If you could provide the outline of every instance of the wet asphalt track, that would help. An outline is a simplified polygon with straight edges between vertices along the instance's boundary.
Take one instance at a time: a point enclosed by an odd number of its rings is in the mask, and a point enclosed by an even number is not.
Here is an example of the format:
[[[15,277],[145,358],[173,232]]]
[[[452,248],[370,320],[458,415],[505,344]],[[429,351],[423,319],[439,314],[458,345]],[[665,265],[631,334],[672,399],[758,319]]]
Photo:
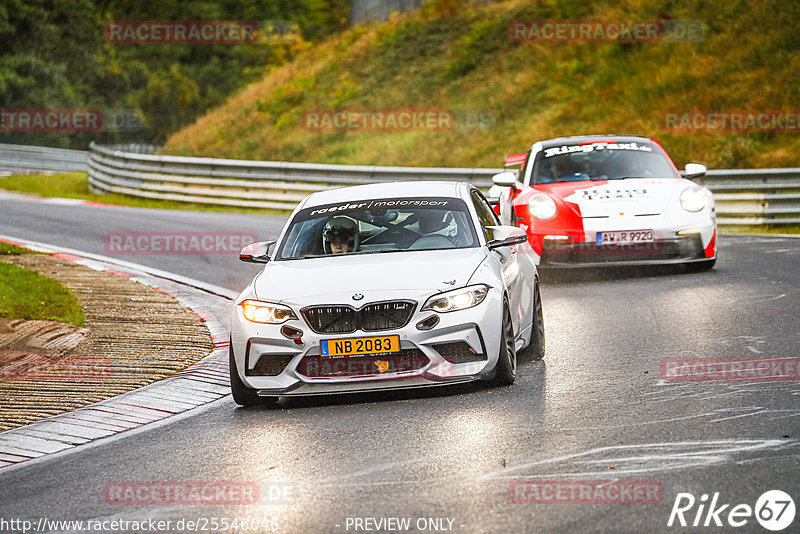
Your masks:
[[[417,520],[441,517],[452,532],[766,532],[752,517],[742,528],[667,528],[667,521],[677,493],[719,494],[719,504],[753,504],[768,489],[783,489],[800,505],[800,381],[743,382],[664,382],[659,376],[660,361],[667,357],[797,357],[800,350],[800,238],[721,237],[720,259],[714,271],[694,275],[673,269],[544,273],[542,291],[548,351],[544,362],[521,362],[516,385],[498,390],[472,385],[433,390],[293,400],[276,409],[237,409],[230,397],[161,424],[152,425],[76,450],[0,471],[0,518],[171,520],[174,533],[177,520],[224,518],[275,518],[280,532],[389,532],[385,530],[354,530],[353,518],[410,518],[410,532],[419,532]],[[42,204],[0,199],[0,233],[103,254],[103,236],[110,231],[256,231],[263,240],[277,235],[283,219],[278,217]],[[292,486],[292,503],[275,505],[155,506],[111,505],[103,500],[106,484],[123,481],[267,481]],[[646,480],[663,487],[662,501],[651,504],[518,504],[510,501],[509,485],[515,481]],[[125,259],[239,290],[248,282],[255,269],[230,256],[118,256]],[[798,531],[800,518],[785,532]],[[685,517],[693,521],[697,505]]]

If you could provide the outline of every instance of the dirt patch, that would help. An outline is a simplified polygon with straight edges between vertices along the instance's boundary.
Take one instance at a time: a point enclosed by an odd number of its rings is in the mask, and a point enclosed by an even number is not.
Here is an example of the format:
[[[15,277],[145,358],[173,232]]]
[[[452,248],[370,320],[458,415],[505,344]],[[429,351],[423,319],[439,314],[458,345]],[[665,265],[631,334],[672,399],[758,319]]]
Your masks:
[[[47,255],[25,254],[17,256],[0,256],[0,260],[30,269],[59,282],[69,289],[83,307],[86,320],[85,328],[46,321],[0,321],[0,420],[0,431],[19,426],[108,398],[167,377],[202,359],[213,349],[210,333],[199,317],[166,294],[118,275],[100,271]]]

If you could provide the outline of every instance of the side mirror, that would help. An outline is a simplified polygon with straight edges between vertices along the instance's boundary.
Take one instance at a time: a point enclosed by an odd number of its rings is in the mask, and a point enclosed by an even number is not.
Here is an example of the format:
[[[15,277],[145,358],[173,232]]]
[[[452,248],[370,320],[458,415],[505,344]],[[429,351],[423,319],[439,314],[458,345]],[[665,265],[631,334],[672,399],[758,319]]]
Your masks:
[[[517,173],[508,171],[496,174],[492,178],[492,180],[495,185],[506,187],[515,187],[517,182]]]
[[[265,263],[269,262],[269,250],[276,241],[264,241],[262,242],[256,242],[246,246],[241,251],[239,257],[240,261],[251,263]]]
[[[685,165],[686,178],[699,178],[705,176],[707,172],[707,169],[705,165],[693,163],[689,163]]]
[[[492,236],[494,238],[488,242],[487,246],[491,249],[510,246],[527,242],[528,240],[528,236],[526,232],[520,228],[511,226],[487,226],[486,228]]]

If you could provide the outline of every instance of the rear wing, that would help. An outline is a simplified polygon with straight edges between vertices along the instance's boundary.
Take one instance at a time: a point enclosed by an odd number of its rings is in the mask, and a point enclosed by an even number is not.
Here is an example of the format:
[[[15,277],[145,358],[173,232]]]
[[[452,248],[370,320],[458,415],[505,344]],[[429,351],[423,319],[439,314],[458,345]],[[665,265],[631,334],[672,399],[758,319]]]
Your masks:
[[[505,167],[518,166],[524,166],[529,152],[524,153],[505,156]]]

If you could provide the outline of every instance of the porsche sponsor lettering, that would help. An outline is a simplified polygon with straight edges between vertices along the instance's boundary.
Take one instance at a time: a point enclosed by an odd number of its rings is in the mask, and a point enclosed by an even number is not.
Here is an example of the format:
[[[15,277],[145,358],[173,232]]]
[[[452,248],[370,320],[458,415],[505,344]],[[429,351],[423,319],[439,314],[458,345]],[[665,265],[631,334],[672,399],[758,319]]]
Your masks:
[[[416,207],[447,207],[448,201],[444,200],[422,199],[382,199],[380,200],[375,200],[326,206],[313,209],[308,213],[309,217],[326,214],[346,211],[365,210],[381,208]]]
[[[628,143],[604,142],[595,142],[593,143],[570,145],[565,145],[547,148],[544,149],[544,157],[547,158],[558,155],[577,153],[582,152],[586,153],[595,151],[610,150],[624,150],[646,152],[652,152],[653,148],[651,146],[634,142]]]
[[[647,198],[651,196],[646,188],[635,188],[633,189],[627,188],[596,187],[575,192],[579,197],[578,201],[583,200],[589,201],[600,200],[608,200],[631,199]]]

